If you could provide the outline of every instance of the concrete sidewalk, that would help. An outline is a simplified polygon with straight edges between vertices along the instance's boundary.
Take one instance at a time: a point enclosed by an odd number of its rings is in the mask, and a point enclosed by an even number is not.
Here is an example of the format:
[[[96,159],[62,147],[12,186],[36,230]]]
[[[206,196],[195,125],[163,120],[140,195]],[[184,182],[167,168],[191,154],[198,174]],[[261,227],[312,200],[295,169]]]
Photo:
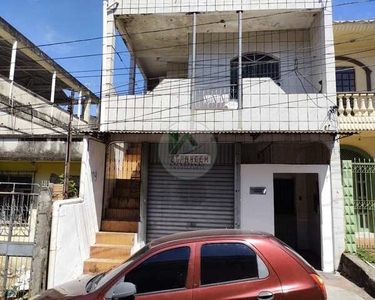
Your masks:
[[[375,299],[369,295],[362,289],[353,283],[342,276],[338,274],[327,273],[319,272],[319,274],[325,282],[326,287],[328,296],[328,300],[370,300]]]

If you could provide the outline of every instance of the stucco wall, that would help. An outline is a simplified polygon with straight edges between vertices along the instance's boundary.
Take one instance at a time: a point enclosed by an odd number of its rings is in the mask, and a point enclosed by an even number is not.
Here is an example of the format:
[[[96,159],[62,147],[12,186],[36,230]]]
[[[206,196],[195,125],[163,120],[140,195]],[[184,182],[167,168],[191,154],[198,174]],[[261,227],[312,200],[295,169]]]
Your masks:
[[[54,285],[58,285],[76,278],[83,273],[83,263],[89,256],[90,246],[95,243],[95,234],[99,231],[101,219],[103,189],[105,169],[105,145],[99,142],[85,138],[84,141],[81,172],[80,191],[80,196],[84,201],[79,204],[61,206],[57,232],[57,247],[54,280]]]
[[[23,141],[16,138],[12,139],[7,138],[3,139],[0,139],[0,151],[2,160],[15,160],[38,161],[65,161],[66,151],[66,139],[40,140],[25,140]],[[72,161],[77,161],[81,159],[82,151],[82,141],[73,141],[71,145],[72,145],[71,157]]]
[[[34,183],[41,184],[42,181],[49,181],[52,173],[59,175],[64,173],[64,162],[44,162],[38,161],[34,162],[28,161],[0,161],[0,172],[10,172],[14,173],[21,172],[30,172],[34,174]],[[79,176],[80,174],[81,162],[72,162],[70,166],[70,174],[73,176]]]
[[[322,259],[323,270],[329,272],[334,270],[333,236],[332,233],[332,209],[331,192],[330,171],[329,166],[307,165],[241,165],[241,229],[261,230],[274,234],[274,198],[273,181],[275,173],[314,173],[318,174],[319,187],[320,191],[321,227]],[[267,188],[267,195],[250,195],[250,186],[259,186]]]
[[[340,140],[340,145],[346,145],[353,146],[360,149],[364,151],[374,158],[375,158],[375,133],[373,132],[368,133],[364,132],[360,134],[356,134],[352,136],[346,137]]]

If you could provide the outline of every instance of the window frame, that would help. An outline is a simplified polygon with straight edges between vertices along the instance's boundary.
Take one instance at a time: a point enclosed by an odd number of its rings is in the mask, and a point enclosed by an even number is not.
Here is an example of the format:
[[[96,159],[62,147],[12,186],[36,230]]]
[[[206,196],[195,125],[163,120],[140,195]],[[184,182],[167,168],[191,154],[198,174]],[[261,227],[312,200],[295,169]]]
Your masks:
[[[195,274],[194,281],[194,287],[205,288],[216,286],[221,286],[238,283],[245,282],[249,282],[259,280],[264,280],[270,277],[271,273],[270,267],[264,257],[258,252],[256,248],[246,241],[242,240],[211,240],[209,241],[201,242],[196,245]],[[240,244],[245,246],[255,253],[257,262],[258,277],[251,277],[243,279],[234,280],[215,283],[201,285],[201,248],[205,245],[210,244]],[[260,261],[267,270],[268,275],[260,278],[259,276],[260,272],[259,263]]]
[[[267,78],[279,83],[281,79],[281,67],[280,58],[274,56],[270,54],[258,52],[251,52],[247,53],[244,53],[241,55],[242,59],[242,79],[253,78]],[[251,73],[250,76],[245,76],[245,70],[246,66],[250,66],[253,64],[257,69],[260,64],[257,62],[264,62],[262,63],[268,62],[277,63],[277,72],[276,77],[272,76],[266,76],[261,74],[257,74],[253,77]],[[230,59],[230,91],[231,89],[230,95],[231,99],[238,99],[238,90],[239,86],[238,79],[238,66],[239,66],[238,62],[239,56]],[[267,60],[260,60],[263,58],[267,58]],[[233,76],[233,72],[236,76]]]
[[[355,67],[351,66],[336,66],[335,69],[335,76],[337,93],[351,93],[356,92],[357,88],[356,83],[356,72]],[[354,84],[354,90],[342,91],[338,91],[337,87],[338,87],[337,73],[338,73],[340,69],[346,69],[354,72],[352,73],[347,71],[342,73],[342,74],[346,73],[349,74],[353,74],[354,76],[354,80],[353,78]],[[348,79],[349,81],[349,88],[350,86],[350,79]],[[345,79],[341,79],[342,82]],[[340,85],[343,87],[343,84]]]
[[[149,254],[145,256],[136,263],[129,266],[120,276],[116,277],[117,279],[112,282],[106,290],[108,291],[111,287],[121,280],[124,280],[126,283],[126,275],[134,269],[141,265],[144,262],[150,258],[163,252],[185,247],[190,247],[190,254],[189,258],[187,274],[185,286],[184,288],[180,288],[172,289],[157,291],[142,293],[136,293],[135,296],[139,296],[150,295],[174,292],[179,291],[183,291],[188,290],[193,288],[193,280],[194,266],[195,248],[195,244],[191,243],[187,243],[185,244],[181,244],[163,248],[153,251],[151,250]]]

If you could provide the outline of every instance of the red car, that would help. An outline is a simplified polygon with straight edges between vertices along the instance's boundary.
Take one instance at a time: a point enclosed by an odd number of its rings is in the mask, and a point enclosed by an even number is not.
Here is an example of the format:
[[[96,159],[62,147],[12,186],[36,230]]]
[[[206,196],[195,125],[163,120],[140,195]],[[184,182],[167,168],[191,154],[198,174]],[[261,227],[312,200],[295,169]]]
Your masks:
[[[154,300],[159,299],[168,300],[201,300],[240,299],[253,300],[257,299],[266,300],[323,300],[327,299],[326,291],[323,282],[314,269],[290,248],[268,233],[234,230],[212,230],[181,233],[164,237],[154,241],[147,245],[120,266],[105,273],[92,277],[87,277],[68,283],[47,291],[34,299],[121,299]]]

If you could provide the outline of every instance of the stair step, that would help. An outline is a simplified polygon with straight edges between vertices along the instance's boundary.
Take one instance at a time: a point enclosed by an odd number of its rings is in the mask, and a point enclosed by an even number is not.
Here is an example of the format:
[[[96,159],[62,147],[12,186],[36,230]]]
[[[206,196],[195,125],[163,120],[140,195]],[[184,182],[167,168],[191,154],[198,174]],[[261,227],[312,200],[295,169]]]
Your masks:
[[[115,188],[113,191],[113,196],[116,198],[139,198],[140,194],[140,192],[139,188]]]
[[[131,247],[134,245],[135,233],[111,232],[101,231],[96,233],[96,243],[99,244],[109,244],[114,245],[131,246]]]
[[[126,221],[106,220],[102,220],[101,225],[101,230],[105,231],[116,232],[124,232],[137,233],[138,231],[138,222]]]
[[[138,188],[139,190],[140,186],[140,180],[138,179],[116,179],[116,188]]]
[[[139,147],[131,147],[126,150],[126,155],[134,154],[135,155],[141,155],[141,148]]]
[[[137,209],[141,206],[140,205],[139,199],[133,198],[126,198],[117,197],[113,198],[110,198],[109,203],[109,208],[113,208],[132,209]]]
[[[118,266],[124,262],[124,260],[122,259],[113,259],[95,258],[91,258],[85,261],[84,262],[84,274],[97,274],[108,271],[110,269],[114,267]]]
[[[90,258],[103,258],[120,259],[124,260],[128,258],[130,256],[132,247],[129,245],[122,245],[102,244],[96,244],[90,247]]]
[[[134,209],[129,209],[111,208],[107,208],[105,211],[105,219],[110,220],[117,220],[130,221],[134,221],[138,222],[140,218],[140,212],[138,208]]]

